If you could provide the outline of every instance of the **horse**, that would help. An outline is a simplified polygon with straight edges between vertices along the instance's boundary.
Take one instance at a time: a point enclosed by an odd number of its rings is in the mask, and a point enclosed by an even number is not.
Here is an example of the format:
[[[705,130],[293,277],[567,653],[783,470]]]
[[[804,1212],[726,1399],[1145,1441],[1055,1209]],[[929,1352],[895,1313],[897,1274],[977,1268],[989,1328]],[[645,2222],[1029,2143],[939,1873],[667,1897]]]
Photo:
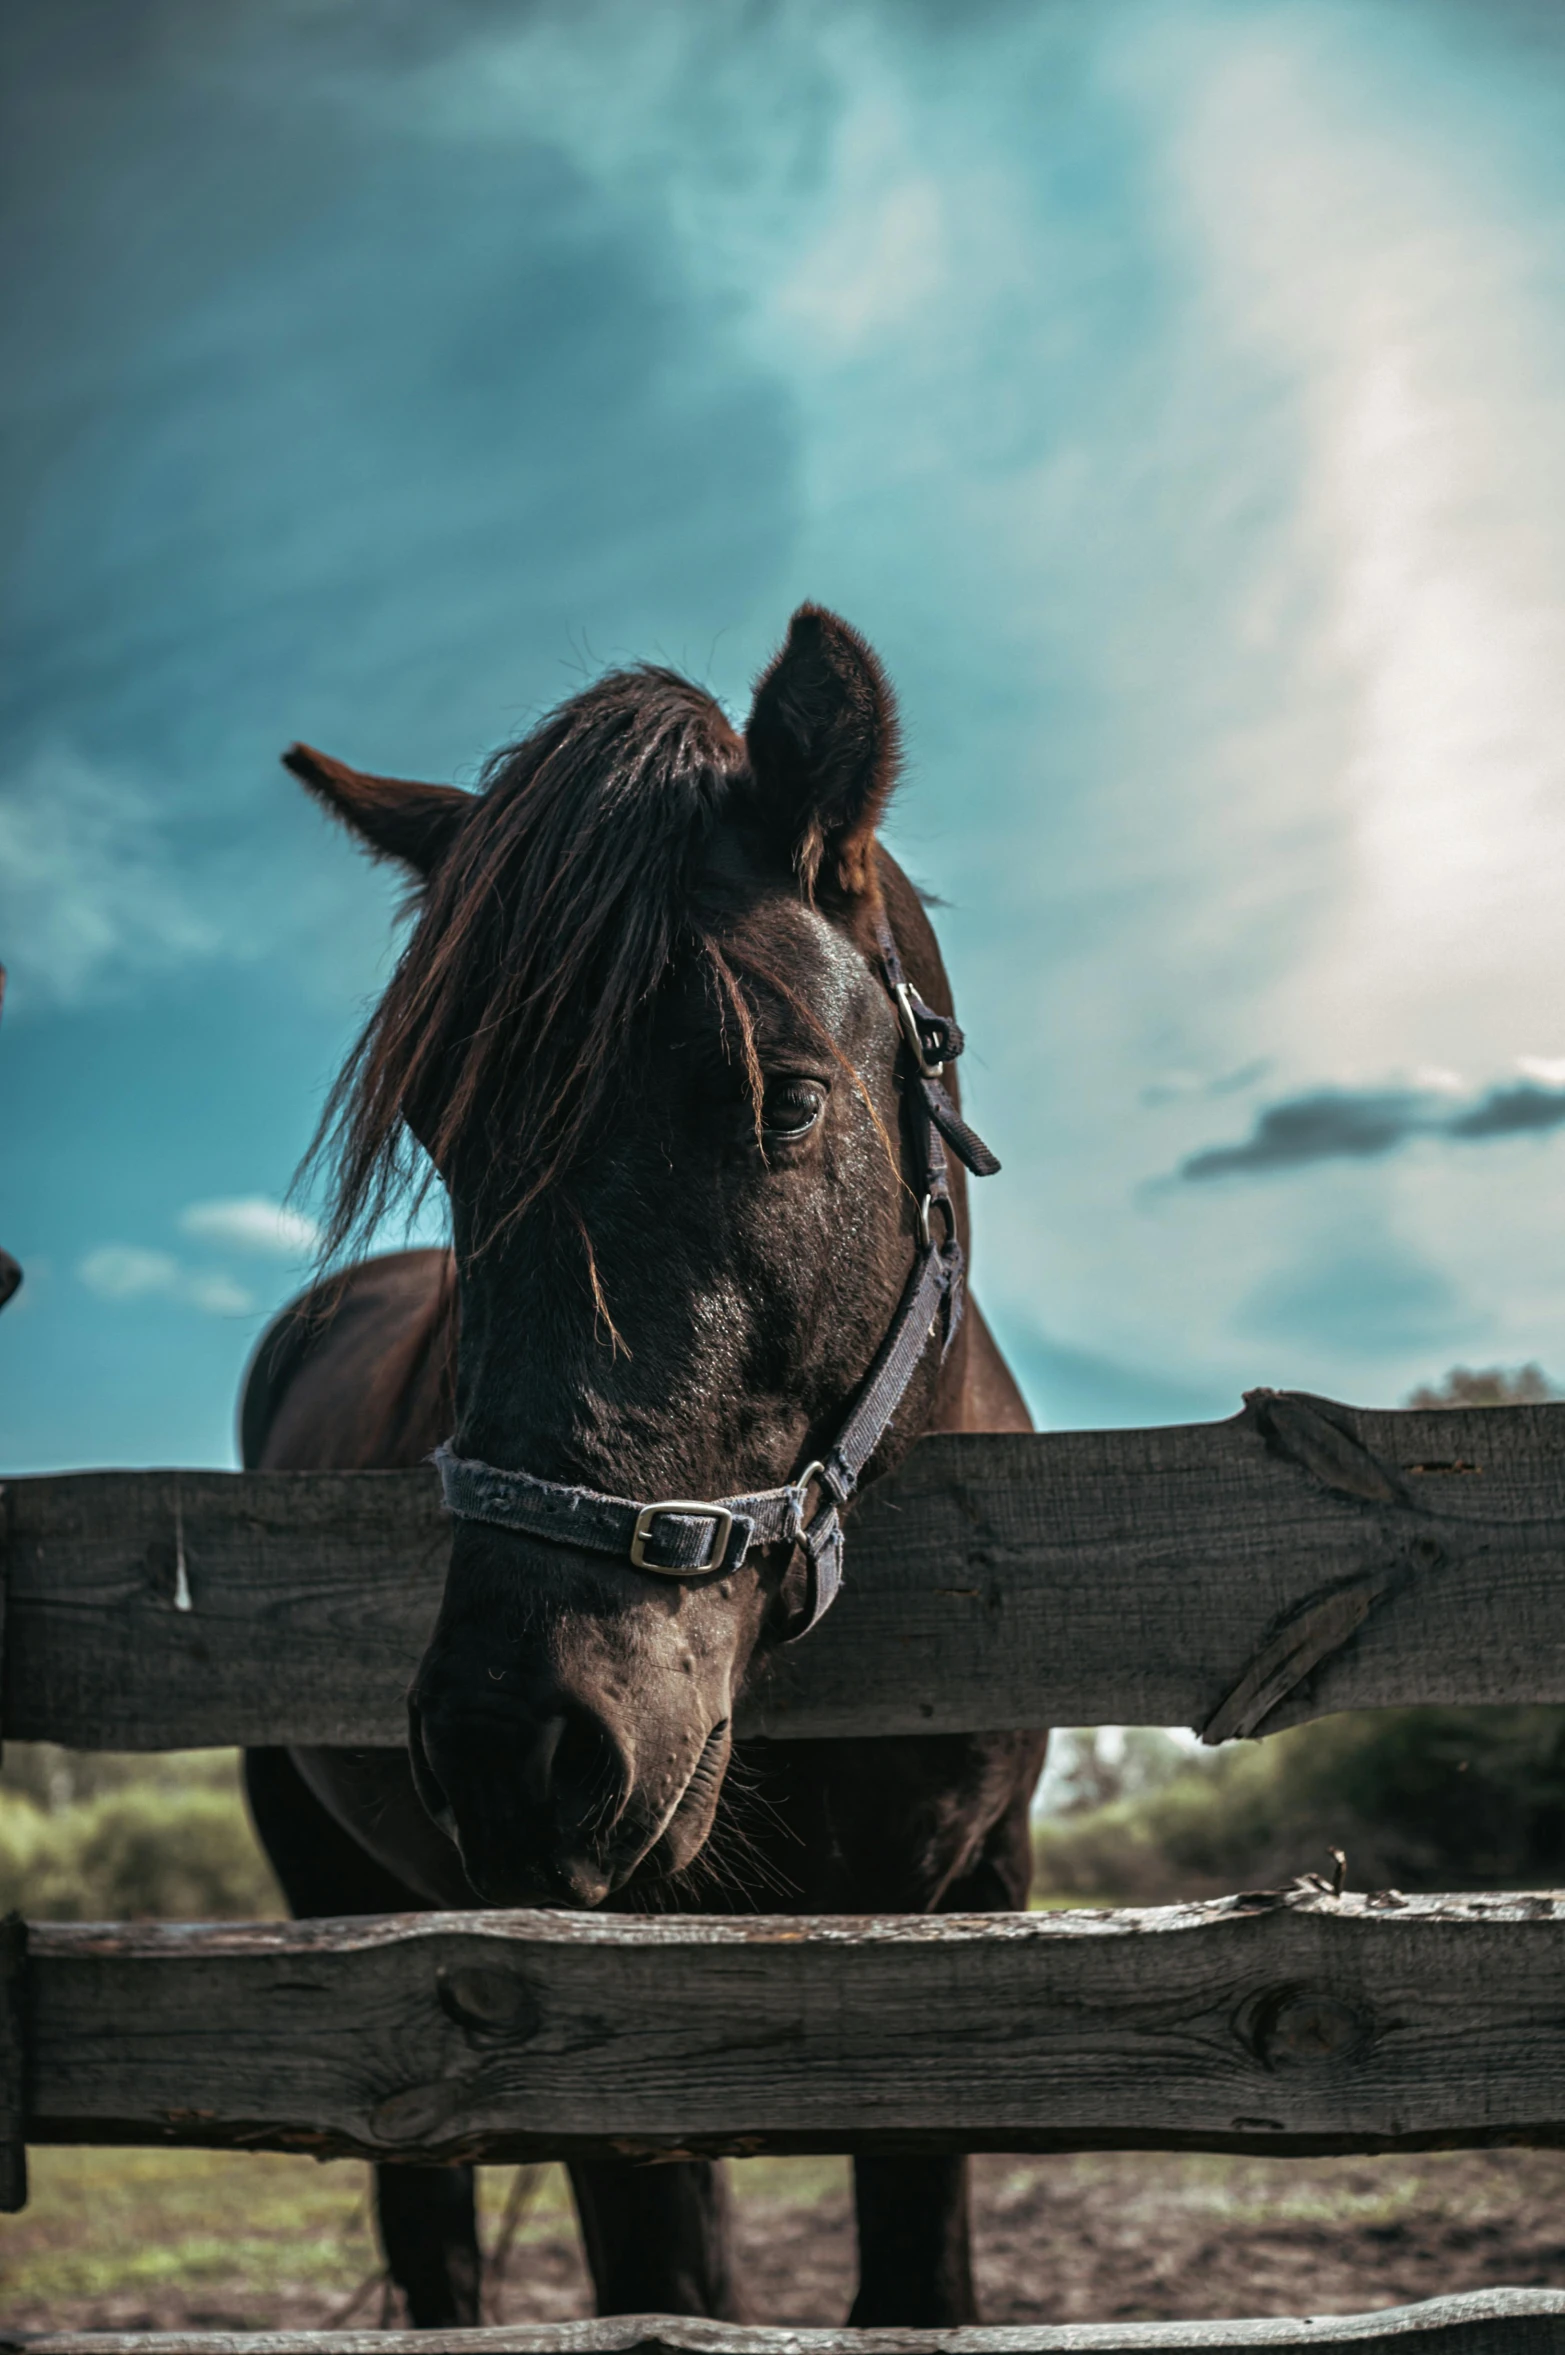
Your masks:
[[[323,1265],[353,1250],[422,1167],[449,1195],[452,1246],[351,1260],[282,1313],[257,1346],[241,1405],[243,1461],[260,1469],[412,1466],[438,1450],[453,1529],[444,1595],[411,1691],[405,1750],[252,1750],[245,1769],[253,1820],[295,1915],[382,1913],[491,1904],[805,1914],[1019,1909],[1030,1886],[1029,1807],[1047,1732],[734,1742],[737,1698],[833,1600],[853,1493],[892,1470],[922,1433],[1030,1429],[1025,1402],[980,1312],[961,1308],[967,1169],[995,1168],[939,1072],[962,1043],[927,905],[876,836],[900,766],[896,701],[875,652],[845,621],[807,604],[760,680],[742,736],[702,686],[650,665],[603,675],[489,762],[476,791],[365,775],[303,745],[283,756],[294,775],[367,849],[411,878],[414,922],[399,964],[330,1095],[313,1151],[334,1183]],[[744,2316],[719,2165],[576,2159],[570,2176],[599,2311]],[[856,2325],[953,2325],[975,2319],[965,2157],[858,2157]],[[471,2168],[400,2164],[376,2169],[382,2249],[415,2327],[477,2322],[481,2287]]]

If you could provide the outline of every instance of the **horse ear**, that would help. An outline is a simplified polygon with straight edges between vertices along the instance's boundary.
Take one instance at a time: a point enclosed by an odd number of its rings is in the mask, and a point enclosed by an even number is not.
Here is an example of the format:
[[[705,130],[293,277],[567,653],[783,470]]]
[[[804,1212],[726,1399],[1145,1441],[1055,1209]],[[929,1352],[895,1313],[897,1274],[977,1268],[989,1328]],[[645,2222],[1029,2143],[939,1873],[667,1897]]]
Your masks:
[[[827,610],[806,603],[793,615],[787,641],[759,681],[746,734],[751,767],[767,822],[784,831],[794,865],[812,890],[819,876],[851,896],[863,895],[873,887],[873,837],[895,782],[899,761],[899,729],[894,696],[874,650],[848,624]]]
[[[294,744],[282,757],[283,763],[342,823],[359,836],[375,855],[398,860],[422,876],[428,876],[447,851],[475,798],[459,788],[378,777],[358,772],[306,745]]]

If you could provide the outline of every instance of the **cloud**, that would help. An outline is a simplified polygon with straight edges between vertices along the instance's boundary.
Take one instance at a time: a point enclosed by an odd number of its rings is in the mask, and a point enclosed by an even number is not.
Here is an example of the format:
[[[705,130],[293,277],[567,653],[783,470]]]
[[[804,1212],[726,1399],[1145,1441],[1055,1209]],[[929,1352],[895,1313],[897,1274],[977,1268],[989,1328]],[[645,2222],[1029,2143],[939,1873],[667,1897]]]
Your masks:
[[[1444,1124],[1445,1132],[1454,1137],[1477,1140],[1522,1134],[1545,1132],[1565,1123],[1565,1087],[1546,1087],[1530,1081],[1492,1087],[1476,1104]]]
[[[254,1296],[242,1285],[221,1271],[209,1273],[188,1272],[183,1274],[178,1296],[208,1314],[228,1316],[246,1315],[254,1311],[258,1305]]]
[[[157,811],[130,782],[92,765],[65,744],[42,749],[0,786],[0,931],[18,988],[35,1001],[74,1006],[136,977],[223,953],[225,938],[222,922],[196,905],[179,883]]]
[[[321,1237],[316,1222],[304,1214],[259,1194],[192,1203],[179,1215],[179,1231],[195,1240],[223,1245],[253,1255],[295,1260],[314,1252]]]
[[[1260,1113],[1249,1138],[1237,1144],[1207,1148],[1182,1161],[1178,1174],[1184,1180],[1197,1182],[1235,1174],[1296,1167],[1326,1159],[1374,1157],[1390,1151],[1428,1123],[1424,1111],[1428,1098],[1412,1091],[1358,1092],[1342,1089],[1322,1089],[1267,1107]]]
[[[1271,1068],[1271,1058],[1255,1058],[1230,1071],[1211,1078],[1189,1070],[1170,1070],[1143,1088],[1140,1101],[1148,1107],[1154,1108],[1201,1096],[1215,1098],[1241,1093],[1260,1082]]]
[[[178,1285],[181,1273],[178,1263],[167,1253],[126,1245],[108,1245],[93,1250],[81,1261],[77,1274],[88,1289],[109,1300],[127,1300],[173,1291]]]
[[[1533,1078],[1494,1083],[1470,1101],[1454,1108],[1448,1088],[1360,1090],[1336,1087],[1315,1090],[1263,1108],[1249,1137],[1237,1143],[1206,1148],[1184,1159],[1176,1175],[1190,1183],[1298,1167],[1325,1160],[1362,1159],[1386,1155],[1416,1136],[1478,1142],[1508,1136],[1546,1133],[1565,1124],[1565,1085],[1546,1085]]]
[[[99,1297],[117,1303],[156,1298],[166,1299],[217,1316],[249,1315],[258,1305],[250,1292],[223,1271],[190,1271],[169,1253],[126,1244],[106,1244],[88,1253],[80,1262],[76,1273],[84,1286]]]
[[[88,1252],[78,1263],[76,1275],[85,1288],[101,1299],[117,1304],[160,1299],[219,1318],[250,1315],[261,1305],[253,1291],[224,1268],[193,1266],[165,1249],[110,1242]],[[199,1245],[220,1246],[256,1257],[294,1261],[315,1251],[320,1230],[308,1216],[263,1195],[217,1198],[188,1205],[178,1217],[179,1232]]]

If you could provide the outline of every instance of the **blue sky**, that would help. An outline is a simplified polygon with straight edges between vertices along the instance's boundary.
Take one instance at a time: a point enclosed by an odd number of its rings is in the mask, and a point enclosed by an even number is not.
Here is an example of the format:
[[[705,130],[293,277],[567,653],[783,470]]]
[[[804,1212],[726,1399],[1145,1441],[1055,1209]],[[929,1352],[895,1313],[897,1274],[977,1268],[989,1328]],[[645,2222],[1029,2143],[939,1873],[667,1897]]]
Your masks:
[[[307,807],[275,757],[297,735],[365,766],[469,782],[483,756],[606,661],[650,655],[689,667],[736,707],[799,598],[833,603],[875,639],[901,688],[911,756],[893,846],[950,904],[941,922],[970,1040],[969,1103],[1006,1163],[981,1206],[976,1285],[1049,1423],[1135,1423],[1225,1414],[1256,1381],[1388,1403],[1455,1362],[1565,1364],[1565,19],[1503,0],[1082,0],[941,7],[913,0],[703,10],[635,4],[225,8],[26,0],[8,13],[3,286],[6,564],[0,669],[0,946],[12,978],[0,1043],[0,1236],[28,1277],[0,1324],[0,1463],[226,1462],[243,1359],[308,1262],[308,1211],[277,1213],[328,1077],[388,965],[392,889]]]

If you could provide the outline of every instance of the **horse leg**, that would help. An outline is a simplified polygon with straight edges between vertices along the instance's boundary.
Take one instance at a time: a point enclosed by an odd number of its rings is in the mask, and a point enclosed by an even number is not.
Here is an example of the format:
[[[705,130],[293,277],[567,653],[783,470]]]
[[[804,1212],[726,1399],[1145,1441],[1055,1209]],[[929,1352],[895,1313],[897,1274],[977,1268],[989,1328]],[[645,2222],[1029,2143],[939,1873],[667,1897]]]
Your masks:
[[[860,2267],[859,2289],[849,2319],[853,2326],[935,2327],[979,2321],[972,2274],[968,2166],[965,2154],[927,2157],[856,2159],[854,2172]],[[968,1870],[942,1893],[937,1910],[952,1913],[1021,1909],[1027,1902],[1032,1867],[1029,1816],[1031,1792],[1042,1765],[1047,1735],[1032,1736],[1026,1773],[1018,1776],[1015,1796],[992,1828]]]
[[[967,2159],[961,2155],[858,2158],[854,2161],[855,2201],[859,2248],[859,2288],[848,2319],[851,2327],[937,2327],[975,2322],[978,2318],[971,2268]]]
[[[285,1749],[261,1749],[245,1753],[245,1782],[253,1821],[295,1918],[394,1913],[428,1909],[353,1841],[308,1789]],[[403,2294],[413,2327],[464,2326],[480,2322],[480,2262],[472,2167],[376,2166],[374,2170],[379,2240],[391,2277]]]
[[[468,2166],[377,2165],[374,2170],[379,2237],[389,2272],[405,2298],[410,2321],[415,2328],[470,2325],[480,2322],[481,2254],[477,2237],[474,2169]]]
[[[733,2278],[729,2186],[720,2166],[708,2161],[678,2161],[656,2164],[612,2159],[571,2162],[571,2180],[599,2314],[659,2313],[745,2320],[745,2314]]]

